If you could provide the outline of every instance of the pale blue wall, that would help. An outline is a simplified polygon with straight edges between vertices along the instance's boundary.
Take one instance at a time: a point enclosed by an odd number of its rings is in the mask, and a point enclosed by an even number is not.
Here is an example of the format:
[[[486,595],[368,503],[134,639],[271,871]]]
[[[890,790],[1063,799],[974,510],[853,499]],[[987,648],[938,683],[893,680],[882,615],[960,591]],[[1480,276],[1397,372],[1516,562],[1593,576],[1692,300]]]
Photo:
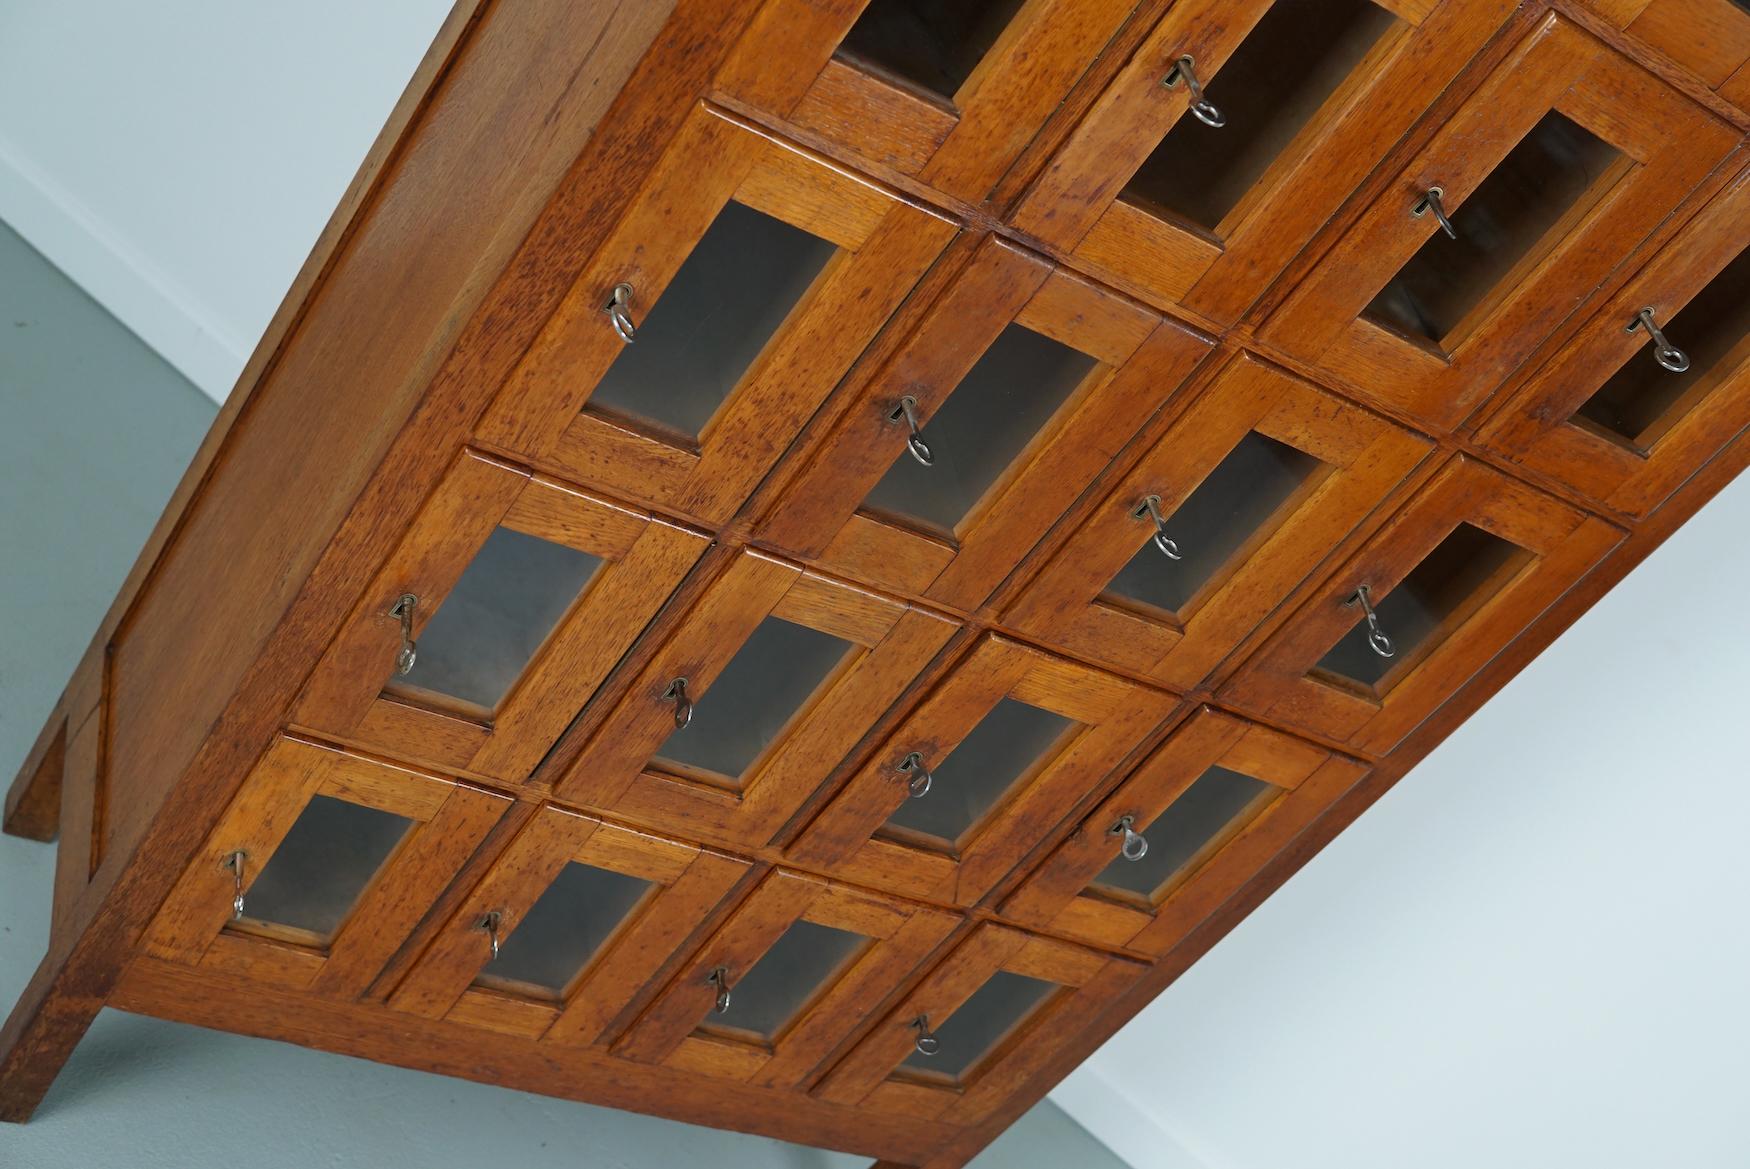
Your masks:
[[[417,1166],[421,1169],[769,1169],[852,1169],[868,1161],[518,1093],[291,1047],[106,1011],[95,1024],[29,1126],[0,1126],[2,1169],[295,1169]],[[212,417],[211,402],[0,224],[0,784],[8,783]],[[0,835],[0,1012],[9,1011],[46,945],[54,848]],[[1030,1113],[974,1164],[986,1169],[1124,1169],[1120,1162],[1048,1102]]]

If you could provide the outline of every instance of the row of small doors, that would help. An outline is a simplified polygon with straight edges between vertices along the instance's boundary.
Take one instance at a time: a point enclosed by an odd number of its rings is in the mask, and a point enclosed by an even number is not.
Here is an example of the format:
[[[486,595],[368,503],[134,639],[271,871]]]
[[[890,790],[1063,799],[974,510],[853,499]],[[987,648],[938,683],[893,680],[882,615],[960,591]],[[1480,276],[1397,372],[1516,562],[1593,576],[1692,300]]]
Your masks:
[[[453,1021],[484,1032],[604,1048],[623,1058],[766,1087],[808,1090],[825,1101],[966,1124],[985,1114],[1146,972],[1147,963],[1067,938],[1163,954],[1365,773],[1354,761],[1207,709],[1187,720],[1151,759],[1005,899],[1002,921],[971,922],[954,912],[789,869],[758,870],[751,861],[550,805],[522,805],[475,786],[296,739],[279,739],[256,768],[147,933],[154,957],[237,973],[266,985]],[[490,834],[502,841],[488,864],[473,858]],[[494,833],[511,816],[519,827]]]

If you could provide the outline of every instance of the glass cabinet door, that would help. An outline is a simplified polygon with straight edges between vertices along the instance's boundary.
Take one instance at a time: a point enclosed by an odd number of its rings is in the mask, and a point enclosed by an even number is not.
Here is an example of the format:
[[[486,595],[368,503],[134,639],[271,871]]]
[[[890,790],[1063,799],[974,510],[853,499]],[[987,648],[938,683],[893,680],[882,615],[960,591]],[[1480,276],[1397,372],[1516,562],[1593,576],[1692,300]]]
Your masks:
[[[160,958],[224,969],[280,987],[342,999],[361,997],[402,946],[427,910],[510,806],[510,798],[443,777],[291,738],[280,738],[251,774],[148,930],[147,951]]]
[[[918,177],[940,191],[978,203],[1011,166],[1130,14],[1134,2],[1123,0],[768,0],[716,78],[717,89],[791,123],[802,132],[825,136],[880,166]]]
[[[1148,422],[1209,350],[1206,339],[1005,241],[991,238],[893,355],[850,388],[856,402],[817,455],[760,520],[761,539],[856,578],[968,612],[985,601],[1131,436]]]
[[[788,850],[792,858],[898,894],[965,905],[974,903],[1006,875],[1020,856],[1054,828],[1174,707],[1171,696],[988,634],[886,741]]]
[[[1187,720],[1001,905],[1004,919],[1097,943],[1157,955],[1165,953],[1214,908],[1228,899],[1366,772],[1363,765],[1270,728],[1204,706]]]
[[[1454,693],[1623,538],[1621,530],[1464,456],[1455,456],[1308,599],[1218,693],[1237,707],[1369,752],[1386,753]]]
[[[1069,651],[1185,689],[1201,682],[1352,532],[1364,524],[1431,448],[1429,443],[1247,354],[1236,357],[1155,441],[1140,463],[1075,523],[1074,531],[1004,613],[1007,625]]]
[[[1513,12],[1512,3],[1409,3],[1393,0],[1181,0],[1173,5],[1023,198],[1012,217],[1019,228],[1073,253],[1103,277],[1157,305],[1183,304],[1225,325],[1238,318]]]
[[[952,222],[899,200],[865,181],[701,105],[689,118],[630,208],[595,253],[503,387],[480,426],[484,440],[560,469],[584,484],[713,526],[728,519],[766,475],[896,307],[956,233]]]
[[[1569,485],[1613,510],[1643,518],[1750,421],[1750,170],[1746,170],[1686,226],[1477,432],[1488,447]]]
[[[1559,16],[1544,17],[1267,320],[1260,336],[1357,390],[1444,428],[1460,423],[1682,202],[1734,145],[1735,131]]]
[[[560,484],[470,450],[462,454],[418,515],[319,667],[294,716],[298,725],[371,744],[394,755],[514,782],[525,781],[709,545],[700,533]]]

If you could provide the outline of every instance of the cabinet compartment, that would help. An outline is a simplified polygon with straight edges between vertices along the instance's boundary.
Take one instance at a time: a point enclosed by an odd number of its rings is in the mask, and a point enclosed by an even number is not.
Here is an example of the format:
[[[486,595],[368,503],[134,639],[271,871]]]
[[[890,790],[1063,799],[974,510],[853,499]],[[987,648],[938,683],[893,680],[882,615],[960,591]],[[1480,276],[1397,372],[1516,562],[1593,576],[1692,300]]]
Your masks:
[[[1556,15],[1543,19],[1340,239],[1323,262],[1266,321],[1260,336],[1356,390],[1442,428],[1456,426],[1556,330],[1713,169],[1736,140],[1730,128]]]
[[[1423,4],[1384,0],[1182,0],[1174,4],[1014,210],[1016,226],[1073,254],[1103,277],[1163,307],[1179,303],[1224,324],[1238,319],[1504,22],[1514,7],[1503,0]],[[1200,83],[1203,105],[1191,97],[1186,70]]]
[[[702,105],[691,115],[618,225],[596,253],[498,394],[481,427],[482,438],[601,489],[712,525],[727,520],[771,469],[855,359],[955,233],[953,225],[849,173]]]
[[[1619,511],[1643,518],[1750,421],[1750,226],[1750,172],[1744,173],[1681,231],[1477,432],[1480,442]],[[1643,312],[1682,355],[1683,369],[1671,370],[1658,357],[1642,317]]]

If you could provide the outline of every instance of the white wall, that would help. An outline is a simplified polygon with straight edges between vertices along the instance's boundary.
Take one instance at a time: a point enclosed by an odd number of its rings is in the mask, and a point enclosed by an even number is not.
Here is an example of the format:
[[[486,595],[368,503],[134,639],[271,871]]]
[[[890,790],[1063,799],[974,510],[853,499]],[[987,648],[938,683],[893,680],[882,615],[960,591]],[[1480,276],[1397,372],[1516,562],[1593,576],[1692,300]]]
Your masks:
[[[448,0],[151,0],[0,0],[0,217],[207,393],[223,400],[451,5]]]
[[[1723,1169],[1750,1164],[1750,928],[1750,642],[1742,596],[1750,571],[1750,477],[1729,488],[1054,1094],[1056,1100],[1138,1169],[1652,1169]]]

